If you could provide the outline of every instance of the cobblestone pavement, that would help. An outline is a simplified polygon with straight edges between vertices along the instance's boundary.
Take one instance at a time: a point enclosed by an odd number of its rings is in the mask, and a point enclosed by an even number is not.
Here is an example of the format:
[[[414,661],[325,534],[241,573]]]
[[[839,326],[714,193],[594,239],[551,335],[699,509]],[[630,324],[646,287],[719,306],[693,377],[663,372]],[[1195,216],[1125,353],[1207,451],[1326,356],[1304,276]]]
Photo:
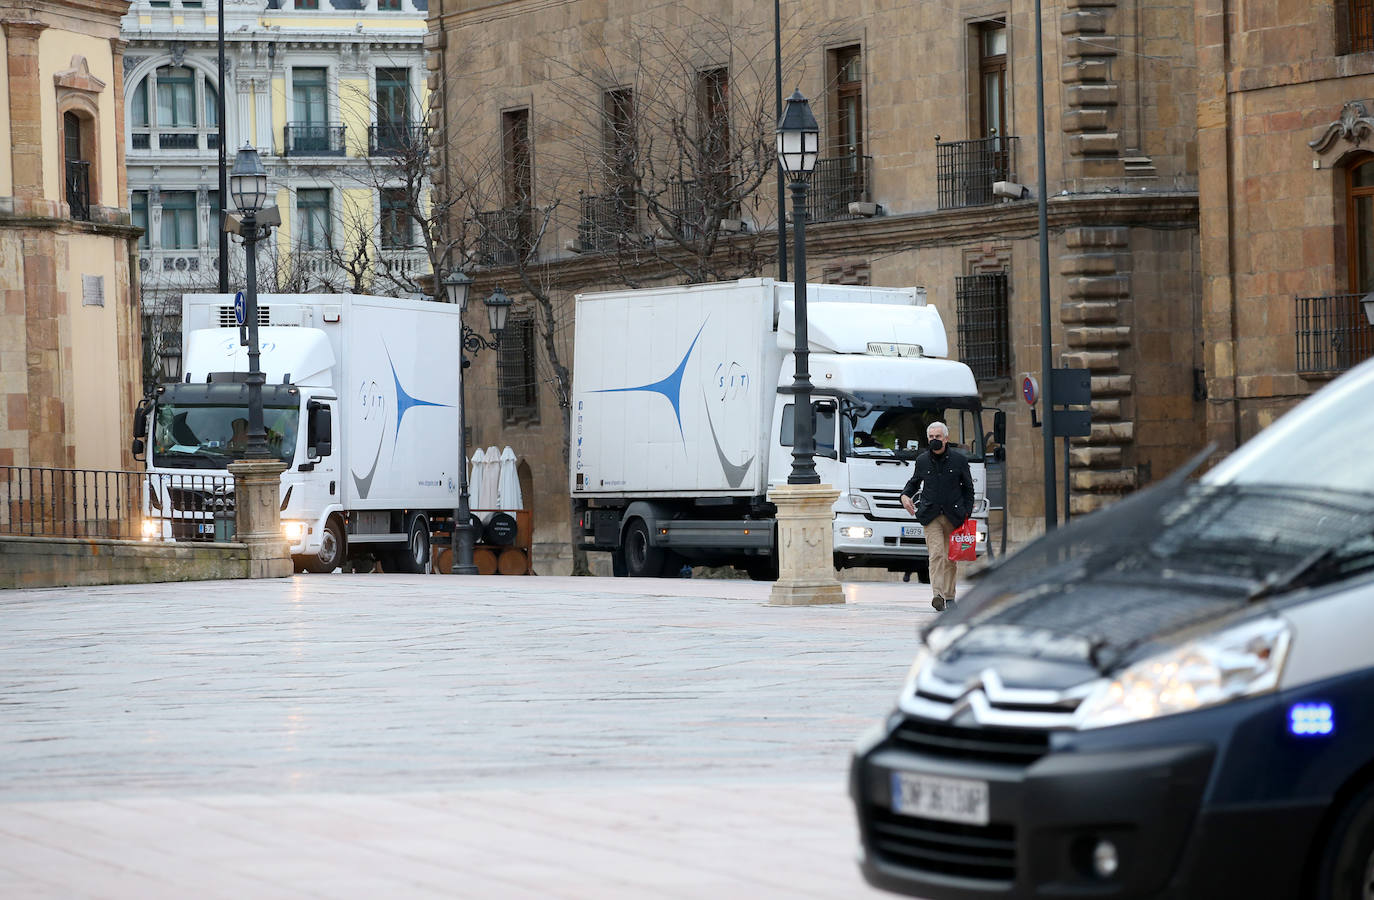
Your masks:
[[[768,608],[768,585],[736,581],[335,575],[252,582],[219,582],[0,592],[0,897],[569,897],[875,897],[853,867],[857,833],[844,789],[848,750],[855,736],[888,710],[910,659],[915,625],[931,618],[928,586],[914,584],[849,584],[844,607]]]

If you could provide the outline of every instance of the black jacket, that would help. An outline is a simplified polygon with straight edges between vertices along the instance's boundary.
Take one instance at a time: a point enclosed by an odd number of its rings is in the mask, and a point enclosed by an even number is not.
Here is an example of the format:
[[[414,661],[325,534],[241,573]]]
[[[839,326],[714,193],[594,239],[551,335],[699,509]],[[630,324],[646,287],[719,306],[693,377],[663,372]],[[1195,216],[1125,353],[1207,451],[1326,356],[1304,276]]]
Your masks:
[[[968,460],[960,451],[948,447],[943,454],[935,455],[926,450],[915,459],[915,472],[903,488],[902,494],[916,499],[919,490],[915,519],[924,526],[943,514],[958,528],[971,514],[974,501],[974,487]]]

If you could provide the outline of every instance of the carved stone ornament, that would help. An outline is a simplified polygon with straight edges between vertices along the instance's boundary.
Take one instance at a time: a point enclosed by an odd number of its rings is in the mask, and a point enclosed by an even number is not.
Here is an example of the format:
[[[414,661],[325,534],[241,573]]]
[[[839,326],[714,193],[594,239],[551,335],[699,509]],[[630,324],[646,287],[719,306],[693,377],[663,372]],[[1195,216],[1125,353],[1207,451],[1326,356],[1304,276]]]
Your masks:
[[[1364,103],[1360,101],[1350,101],[1344,104],[1340,118],[1328,125],[1325,132],[1317,139],[1309,142],[1309,146],[1318,153],[1325,153],[1339,137],[1358,147],[1365,141],[1374,136],[1374,118],[1370,118]]]
[[[123,66],[124,76],[127,78],[132,71],[149,57],[143,56],[133,56],[125,55],[123,58]]]
[[[173,65],[179,67],[182,65],[186,50],[186,46],[184,42],[177,41],[171,43],[170,50]]]
[[[72,56],[68,69],[54,74],[54,79],[57,87],[90,93],[100,93],[106,86],[104,81],[94,76],[90,73],[87,61],[84,56],[78,54]]]

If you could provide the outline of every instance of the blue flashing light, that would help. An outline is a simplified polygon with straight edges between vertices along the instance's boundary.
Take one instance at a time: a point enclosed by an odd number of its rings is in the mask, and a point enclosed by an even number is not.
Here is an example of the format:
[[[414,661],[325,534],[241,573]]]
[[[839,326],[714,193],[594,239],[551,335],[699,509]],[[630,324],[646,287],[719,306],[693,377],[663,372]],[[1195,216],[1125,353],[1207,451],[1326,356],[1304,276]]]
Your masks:
[[[1332,734],[1334,730],[1334,714],[1331,704],[1323,702],[1294,703],[1289,712],[1289,729],[1292,734],[1298,736],[1323,736]]]

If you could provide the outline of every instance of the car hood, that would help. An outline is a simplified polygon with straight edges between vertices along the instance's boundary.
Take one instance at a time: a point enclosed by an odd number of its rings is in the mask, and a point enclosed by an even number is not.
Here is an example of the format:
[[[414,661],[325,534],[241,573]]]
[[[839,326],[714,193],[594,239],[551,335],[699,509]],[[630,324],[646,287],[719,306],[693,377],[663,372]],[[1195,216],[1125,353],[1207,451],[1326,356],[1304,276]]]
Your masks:
[[[941,679],[960,682],[993,664],[1005,682],[1049,687],[1083,680],[1084,673],[1108,673],[1134,658],[1141,648],[1171,641],[1204,623],[1240,612],[1263,597],[1281,593],[1326,552],[1370,531],[1374,502],[1366,495],[1333,495],[1264,485],[1211,485],[1188,481],[1189,466],[1157,485],[1048,535],[979,577],[953,613],[946,613],[926,635]]]

